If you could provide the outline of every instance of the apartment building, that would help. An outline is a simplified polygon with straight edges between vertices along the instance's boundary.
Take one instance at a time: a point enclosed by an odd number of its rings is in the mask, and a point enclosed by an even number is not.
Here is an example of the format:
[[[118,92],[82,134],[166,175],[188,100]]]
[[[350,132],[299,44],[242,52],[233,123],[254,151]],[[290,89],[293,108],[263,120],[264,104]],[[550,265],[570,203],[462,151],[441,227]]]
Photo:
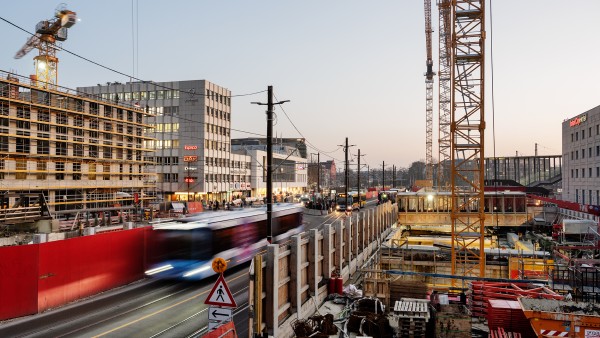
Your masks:
[[[1,211],[16,208],[39,208],[39,204],[44,204],[52,218],[81,213],[87,214],[102,211],[133,208],[151,198],[145,192],[154,189],[153,174],[147,171],[146,146],[154,141],[151,136],[144,135],[144,129],[151,127],[143,122],[147,112],[136,107],[106,100],[65,88],[44,89],[37,86],[35,81],[0,70],[0,171]],[[10,217],[0,213],[0,222],[11,223]],[[41,196],[41,200],[32,201],[32,196]],[[28,214],[34,222],[39,216]]]

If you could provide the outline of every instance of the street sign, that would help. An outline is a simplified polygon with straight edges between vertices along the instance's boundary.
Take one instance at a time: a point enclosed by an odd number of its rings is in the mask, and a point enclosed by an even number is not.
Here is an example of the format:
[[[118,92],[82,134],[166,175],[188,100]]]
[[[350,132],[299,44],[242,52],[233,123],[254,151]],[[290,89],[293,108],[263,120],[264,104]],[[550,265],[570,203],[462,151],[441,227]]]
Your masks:
[[[227,262],[222,258],[218,257],[214,259],[212,263],[212,267],[215,272],[221,274],[224,272],[227,267]]]
[[[222,306],[227,307],[238,307],[230,291],[222,274],[221,274],[217,280],[210,293],[205,301],[205,304],[212,305]]]
[[[208,319],[222,322],[231,320],[232,316],[233,310],[232,308],[222,308],[210,306],[208,309]]]

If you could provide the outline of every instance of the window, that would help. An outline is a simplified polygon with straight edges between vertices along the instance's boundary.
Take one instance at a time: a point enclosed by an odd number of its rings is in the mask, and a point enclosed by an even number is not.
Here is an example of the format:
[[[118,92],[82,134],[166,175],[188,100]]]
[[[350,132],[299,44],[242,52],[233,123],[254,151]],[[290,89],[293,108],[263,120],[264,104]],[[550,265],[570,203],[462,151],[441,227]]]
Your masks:
[[[0,151],[8,152],[9,147],[8,136],[0,136]]]
[[[48,140],[37,140],[37,154],[48,154],[50,153],[50,149],[49,142]]]
[[[56,115],[56,122],[57,124],[68,125],[68,119],[67,114],[63,113],[60,113]]]
[[[596,177],[600,177],[600,167],[596,167]]]
[[[592,137],[592,127],[589,127],[588,133],[588,137]],[[590,196],[590,202],[591,200],[591,194]]]
[[[73,163],[73,180],[81,180],[81,163]]]
[[[588,177],[590,177],[591,179],[592,175],[592,168],[590,167],[588,171]]]
[[[110,164],[103,164],[103,180],[110,180]]]
[[[0,179],[5,179],[5,172],[4,174],[5,166],[5,161],[4,159],[0,159]]]
[[[588,157],[590,157],[591,159],[592,155],[592,147],[589,147],[588,152]]]
[[[577,169],[575,169],[575,178],[579,178],[579,170]]]
[[[585,149],[582,149],[581,155],[582,154],[581,158],[584,159],[585,157]]]
[[[47,162],[45,161],[38,161],[37,163],[36,170],[36,179],[39,180],[46,180],[47,178]]]
[[[83,157],[84,155],[83,145],[81,144],[74,144],[73,147],[73,156],[78,157]]]
[[[30,151],[30,141],[29,139],[21,138],[16,138],[16,152],[21,153],[29,153]]]
[[[600,156],[600,146],[596,146],[596,156]]]
[[[579,132],[575,132],[575,141],[578,141],[579,140],[578,133]]]
[[[574,160],[574,153],[575,152],[571,151],[571,160]]]
[[[578,153],[579,155],[578,150],[576,150],[575,153],[575,159],[578,160],[579,158]]]
[[[98,158],[98,146],[92,145],[90,145],[88,149],[88,156],[91,158]]]
[[[582,178],[585,178],[585,168],[581,168],[581,174]]]
[[[584,128],[581,132],[581,139],[584,140],[585,138],[585,130]]]
[[[103,158],[108,159],[112,159],[112,149],[109,147],[103,147]]]
[[[56,172],[55,174],[56,180],[64,180],[65,174],[64,175],[65,167],[65,163],[63,162],[56,162],[55,164]]]
[[[65,156],[67,156],[67,143],[65,142],[57,142],[55,143],[56,149],[56,155]]]
[[[571,169],[571,178],[574,178],[574,169]]]

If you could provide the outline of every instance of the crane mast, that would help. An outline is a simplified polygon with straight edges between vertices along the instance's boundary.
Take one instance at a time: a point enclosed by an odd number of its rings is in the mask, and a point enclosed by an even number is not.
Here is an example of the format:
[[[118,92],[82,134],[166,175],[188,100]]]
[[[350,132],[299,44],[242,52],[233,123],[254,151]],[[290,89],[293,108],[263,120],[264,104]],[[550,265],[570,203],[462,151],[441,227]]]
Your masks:
[[[76,22],[77,17],[75,12],[69,10],[63,5],[57,7],[54,17],[48,20],[40,21],[36,26],[36,30],[35,35],[31,36],[20,50],[15,54],[15,59],[20,59],[33,49],[37,48],[39,52],[34,58],[35,76],[34,82],[38,87],[45,88],[55,88],[57,84],[58,69],[57,71],[58,61],[56,54],[58,47],[58,43],[67,40],[68,28],[72,27]]]
[[[433,179],[433,165],[432,150],[433,128],[433,78],[435,74],[433,71],[432,48],[431,8],[431,0],[424,0],[425,25],[426,45],[427,56],[426,65],[425,81],[426,87],[426,179],[431,183]]]
[[[485,127],[484,102],[485,0],[452,0],[451,15],[454,21],[452,35],[451,102],[452,111],[451,128],[451,197],[452,201],[451,216],[452,227],[451,231],[452,243],[451,250],[452,274],[457,275],[477,277],[485,277],[485,262],[484,241],[485,237],[484,188],[484,135]]]
[[[439,20],[438,36],[439,38],[438,95],[439,133],[438,148],[439,152],[437,168],[437,186],[444,190],[449,190],[450,158],[451,145],[450,130],[451,106],[450,108],[451,98],[450,83],[452,50],[451,49],[451,15],[450,0],[438,0]]]

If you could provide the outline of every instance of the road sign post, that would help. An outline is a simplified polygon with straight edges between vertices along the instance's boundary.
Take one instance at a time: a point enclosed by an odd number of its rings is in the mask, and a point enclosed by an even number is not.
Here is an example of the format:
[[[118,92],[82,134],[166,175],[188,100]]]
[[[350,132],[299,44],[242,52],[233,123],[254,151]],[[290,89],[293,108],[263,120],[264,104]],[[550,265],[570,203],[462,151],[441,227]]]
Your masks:
[[[216,258],[212,264],[213,270],[220,274],[212,289],[208,295],[204,303],[210,305],[208,309],[209,330],[212,330],[225,323],[232,321],[233,310],[237,305],[233,296],[224,278],[223,273],[227,266],[227,262],[221,258]]]

